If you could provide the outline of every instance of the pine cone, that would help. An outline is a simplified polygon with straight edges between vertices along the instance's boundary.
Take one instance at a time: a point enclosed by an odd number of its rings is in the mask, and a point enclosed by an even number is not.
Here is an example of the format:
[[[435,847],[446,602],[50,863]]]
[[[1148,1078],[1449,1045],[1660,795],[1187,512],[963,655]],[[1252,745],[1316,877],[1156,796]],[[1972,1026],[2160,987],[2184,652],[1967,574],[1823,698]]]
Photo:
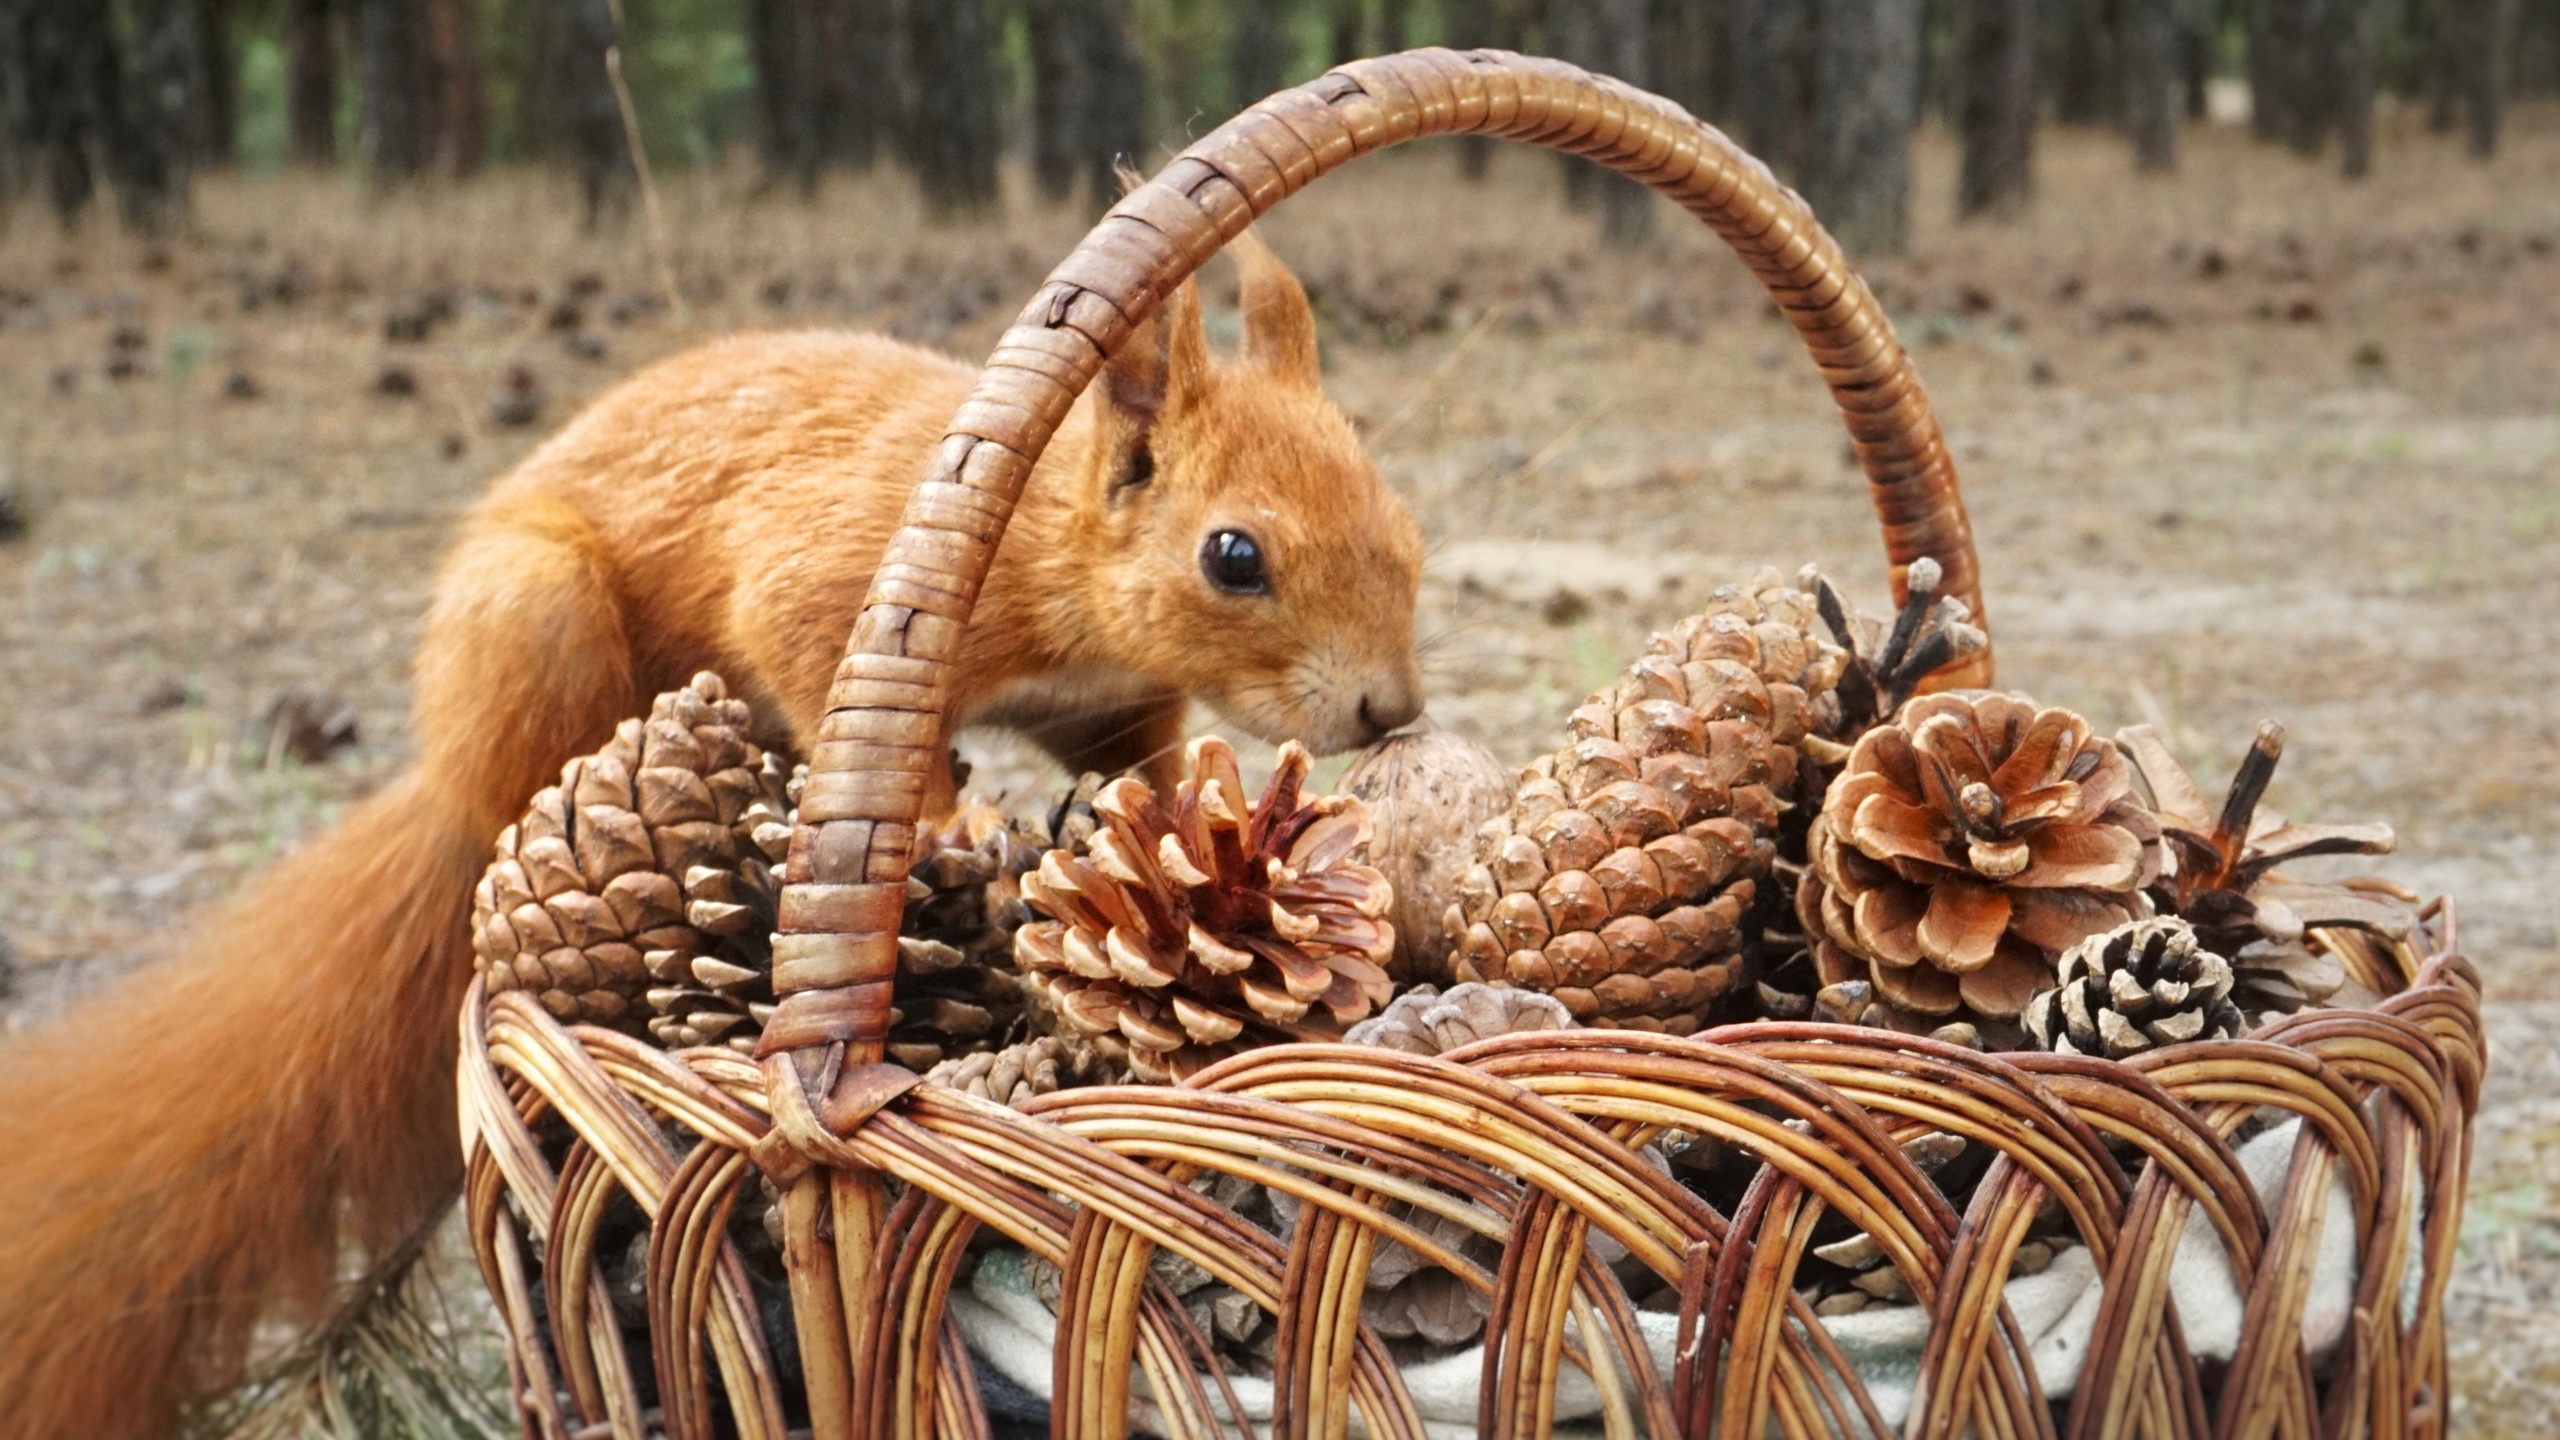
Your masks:
[[[2153,890],[2160,909],[2187,919],[2205,947],[2229,956],[2234,975],[2233,1000],[2248,1014],[2285,1013],[2326,1002],[2348,978],[2323,929],[2357,930],[2395,941],[2412,933],[2416,913],[2387,882],[2366,876],[2329,884],[2297,880],[2273,869],[2282,862],[2319,855],[2390,853],[2395,842],[2388,824],[2291,824],[2258,806],[2282,753],[2286,731],[2271,720],[2261,724],[2218,812],[2150,726],[2127,726],[2117,737],[2150,789],[2168,847],[2170,866]]]
[[[1653,644],[1657,653],[1684,654],[1701,628],[1715,628],[1726,615],[1748,622],[1761,650],[1757,667],[1765,680],[1794,683],[1808,697],[1806,733],[1792,742],[1799,755],[1793,786],[1777,790],[1785,802],[1775,834],[1776,862],[1758,891],[1756,913],[1745,923],[1745,971],[1758,982],[1785,968],[1811,978],[1808,938],[1794,922],[1797,877],[1805,867],[1807,830],[1823,794],[1856,740],[1936,669],[1977,652],[1987,643],[1959,601],[1939,599],[1937,562],[1923,559],[1906,574],[1907,597],[1890,626],[1854,611],[1815,567],[1805,566],[1791,585],[1767,568],[1746,583],[1712,590],[1700,615]],[[1807,1006],[1818,981],[1800,991]]]
[[[1978,1018],[2011,1020],[2035,991],[2053,983],[2052,957],[2081,940],[2133,919],[2144,903],[2136,892],[2160,873],[2158,823],[2131,791],[2131,768],[2080,716],[2006,694],[1971,693],[1922,696],[1861,738],[1808,836],[1811,867],[1798,893],[1798,917],[1816,939],[1815,963],[1825,983],[1868,978],[1905,1030],[1965,1008]]]
[[[771,918],[757,926],[754,891],[771,886],[761,861],[741,853],[740,832],[769,812],[778,816],[779,768],[747,738],[749,709],[706,671],[683,689],[660,696],[647,719],[625,721],[602,751],[564,765],[561,783],[538,793],[524,817],[499,837],[494,860],[475,891],[474,943],[491,991],[528,990],[556,1017],[642,1033],[652,989],[672,981],[694,981],[697,964],[724,980],[742,961],[731,942],[761,943]]]
[[[1392,890],[1379,872],[1356,859],[1370,836],[1368,822],[1356,799],[1302,794],[1311,761],[1303,746],[1283,745],[1271,783],[1249,810],[1232,747],[1211,736],[1191,742],[1187,778],[1166,806],[1143,781],[1124,777],[1102,788],[1093,805],[1103,822],[1084,858],[1052,849],[1023,883],[1024,897],[1045,919],[1016,932],[1016,955],[1024,976],[1065,1025],[1146,1080],[1178,1079],[1257,1040],[1330,1037],[1388,999]]]
[[[1846,654],[1802,629],[1815,601],[1778,584],[1772,572],[1753,588],[1720,589],[1710,611],[1683,621],[1571,717],[1572,743],[1527,767],[1510,810],[1479,831],[1475,864],[1463,877],[1443,924],[1458,944],[1451,965],[1457,979],[1513,984],[1554,994],[1582,1023],[1690,1034],[1736,980],[1744,919],[1752,912],[1819,708],[1812,691],[1835,680]]]
[[[1018,1109],[1030,1100],[1053,1092],[1111,1083],[1111,1068],[1091,1046],[1053,1036],[1043,1036],[996,1051],[982,1051],[940,1062],[926,1072],[925,1079]]]
[[[1352,1027],[1343,1037],[1346,1043],[1375,1046],[1433,1057],[1505,1033],[1576,1028],[1574,1019],[1558,1000],[1535,991],[1468,982],[1442,992],[1427,983],[1405,991],[1381,1013]]]
[[[1013,935],[1031,916],[1019,897],[1022,877],[1035,866],[1044,847],[985,800],[971,796],[941,826],[920,831],[917,857],[911,865],[901,931],[899,972],[893,994],[894,1019],[885,1047],[889,1057],[916,1070],[927,1070],[951,1057],[995,1048],[1018,1036],[1024,1025],[1025,998],[1012,961]]]
[[[2246,1027],[2230,998],[2234,973],[2226,960],[2200,947],[2195,931],[2181,919],[2166,916],[2141,919],[2081,942],[2064,953],[2058,965],[2059,986],[2034,995],[2022,1015],[2025,1029],[2037,1048],[2120,1060],[2155,1046],[2235,1036]]]

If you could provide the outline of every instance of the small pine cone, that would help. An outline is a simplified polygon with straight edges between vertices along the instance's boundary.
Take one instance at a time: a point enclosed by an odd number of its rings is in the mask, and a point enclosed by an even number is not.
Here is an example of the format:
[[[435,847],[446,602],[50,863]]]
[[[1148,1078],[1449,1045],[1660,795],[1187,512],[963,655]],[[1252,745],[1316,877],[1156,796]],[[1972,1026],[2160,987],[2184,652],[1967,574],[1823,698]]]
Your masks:
[[[2037,1048],[2120,1060],[2157,1046],[2236,1036],[2246,1027],[2230,998],[2234,973],[2226,960],[2200,947],[2195,931],[2183,920],[2166,916],[2141,919],[2085,940],[2065,952],[2058,965],[2059,986],[2034,995],[2022,1014],[2025,1030]]]
[[[1145,1081],[1178,1079],[1257,1040],[1330,1037],[1388,1000],[1392,891],[1378,871],[1357,861],[1370,829],[1359,802],[1342,796],[1306,797],[1302,792],[1311,761],[1303,747],[1285,744],[1265,794],[1248,809],[1233,750],[1222,741],[1206,737],[1190,745],[1187,778],[1167,805],[1135,777],[1115,780],[1096,795],[1093,808],[1104,823],[1083,857],[1052,849],[1023,881],[1024,898],[1044,917],[1015,933],[1016,955],[1023,976],[1067,1029],[1086,1037]]]
[[[1407,991],[1380,1013],[1352,1027],[1343,1038],[1348,1043],[1394,1049],[1433,1057],[1501,1034],[1576,1028],[1576,1023],[1563,1004],[1545,993],[1469,982],[1441,992],[1426,984]]]
[[[1054,1092],[1112,1083],[1111,1067],[1091,1046],[1054,1036],[1043,1036],[996,1051],[981,1051],[938,1063],[925,1073],[926,1080],[1018,1109],[1032,1099]]]
[[[1815,938],[1815,967],[1825,983],[1867,978],[1887,1007],[1914,1016],[2012,1020],[2033,992],[2052,983],[2054,955],[2134,917],[2147,907],[2137,891],[2160,874],[2159,824],[2131,789],[2130,766],[2082,717],[2006,694],[1969,693],[1922,696],[1861,738],[1808,835],[1811,865],[1798,890],[1797,916]]]
[[[2333,948],[2349,931],[2396,941],[2416,928],[2416,909],[2395,886],[2372,876],[2323,883],[2288,876],[2273,867],[2291,860],[2334,854],[2381,855],[2394,849],[2392,827],[2381,823],[2292,824],[2258,805],[2283,752],[2285,728],[2271,721],[2263,723],[2217,810],[2149,725],[2126,727],[2117,738],[2151,791],[2171,860],[2152,892],[2159,909],[2191,922],[2203,947],[2228,957],[2234,976],[2233,1001],[2248,1015],[2284,1014],[2327,1002],[2345,985],[2348,973]]]
[[[1763,667],[1802,670],[1800,633],[1782,626],[1787,648],[1769,641],[1737,610],[1690,620],[1572,715],[1572,742],[1524,770],[1509,810],[1478,831],[1476,856],[1442,922],[1455,943],[1450,969],[1458,980],[1511,984],[1552,994],[1583,1024],[1687,1034],[1734,985],[1743,935],[1795,777],[1811,708],[1801,685],[1764,678]]]
[[[651,1028],[654,992],[674,985],[714,992],[712,1010],[735,1019],[706,1019],[701,1044],[748,1018],[732,972],[762,960],[733,950],[759,948],[770,930],[772,881],[762,860],[742,853],[740,827],[779,798],[777,766],[748,738],[749,709],[706,671],[684,688],[659,697],[647,719],[625,721],[602,751],[568,762],[559,784],[540,791],[521,820],[498,837],[496,857],[474,892],[474,945],[491,991],[528,990],[555,1016],[640,1033]]]
[[[893,997],[894,1018],[885,1048],[889,1057],[916,1070],[928,1070],[948,1058],[995,1048],[1018,1036],[1023,1027],[1024,996],[1011,959],[1013,933],[1030,917],[1019,899],[1019,879],[1036,864],[1042,847],[984,800],[971,797],[943,824],[922,831],[910,874],[900,942],[900,966]]]

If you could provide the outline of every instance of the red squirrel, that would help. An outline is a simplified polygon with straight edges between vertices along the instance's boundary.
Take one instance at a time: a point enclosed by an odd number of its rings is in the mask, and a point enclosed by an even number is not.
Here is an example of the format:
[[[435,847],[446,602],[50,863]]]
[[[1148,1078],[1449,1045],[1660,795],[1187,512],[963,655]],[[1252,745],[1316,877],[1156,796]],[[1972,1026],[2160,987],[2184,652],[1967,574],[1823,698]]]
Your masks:
[[[453,1091],[456,1010],[471,973],[469,896],[496,834],[561,766],[699,669],[719,671],[780,744],[815,733],[829,680],[906,495],[973,379],[968,365],[878,336],[796,332],[720,339],[654,365],[616,386],[497,482],[466,520],[440,575],[414,664],[415,767],[190,931],[171,956],[53,1025],[0,1050],[0,1438],[142,1440],[167,1434],[187,1401],[235,1381],[259,1323],[324,1306],[348,1247],[375,1254],[434,1219],[459,1182]],[[1412,636],[1420,533],[1319,387],[1315,324],[1298,281],[1250,235],[1239,244],[1245,345],[1235,362],[1212,357],[1192,285],[1171,296],[1077,405],[1030,479],[984,588],[948,693],[948,721],[1018,728],[1070,767],[1171,777],[1186,701],[1200,699],[1255,736],[1350,749],[1415,718],[1422,704]]]

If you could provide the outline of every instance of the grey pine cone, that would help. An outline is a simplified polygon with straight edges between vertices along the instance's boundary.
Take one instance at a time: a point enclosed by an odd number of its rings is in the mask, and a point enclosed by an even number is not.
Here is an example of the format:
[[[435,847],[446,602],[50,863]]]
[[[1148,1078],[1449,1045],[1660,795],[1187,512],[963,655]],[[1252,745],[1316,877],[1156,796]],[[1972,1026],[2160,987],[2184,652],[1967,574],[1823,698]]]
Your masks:
[[[2234,978],[2229,961],[2203,948],[2185,920],[2164,916],[2137,920],[2072,946],[2058,960],[2059,985],[2031,997],[2021,1018],[2031,1040],[2039,1049],[2120,1059],[2154,1047],[2238,1035],[2246,1026],[2230,997]]]
[[[1111,1083],[1114,1078],[1106,1061],[1090,1048],[1053,1036],[1043,1036],[996,1051],[975,1053],[942,1061],[925,1073],[927,1082],[942,1084],[1017,1109],[1036,1097],[1064,1090]]]
[[[1469,981],[1443,992],[1430,985],[1416,986],[1394,1000],[1385,1011],[1352,1027],[1344,1036],[1347,1043],[1378,1046],[1424,1055],[1438,1055],[1494,1036],[1516,1032],[1576,1028],[1576,1023],[1562,1002],[1540,992]]]

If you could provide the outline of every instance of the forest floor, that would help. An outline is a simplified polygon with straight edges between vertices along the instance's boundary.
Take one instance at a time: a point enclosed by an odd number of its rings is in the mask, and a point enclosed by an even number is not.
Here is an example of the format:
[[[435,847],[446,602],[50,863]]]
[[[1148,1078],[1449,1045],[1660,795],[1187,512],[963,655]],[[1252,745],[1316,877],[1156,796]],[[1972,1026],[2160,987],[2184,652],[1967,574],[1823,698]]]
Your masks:
[[[1912,254],[1869,267],[1945,419],[1980,538],[2004,681],[2114,724],[2149,719],[2208,777],[2226,774],[2260,717],[2282,717],[2292,740],[2271,804],[2301,817],[2391,820],[2402,841],[2389,873],[2461,897],[2464,941],[2488,980],[2494,1056],[2454,1297],[2455,1412],[2468,1435],[2527,1437],[2560,1430],[2560,607],[2560,110],[2524,107],[2494,165],[2389,118],[2374,177],[2358,185],[2229,129],[2190,130],[2178,178],[2139,178],[2109,137],[2049,132],[2033,213],[2007,226],[1952,225],[1949,147],[1924,144]],[[0,568],[0,933],[16,954],[14,1029],[135,959],[405,763],[405,667],[439,550],[474,493],[590,395],[650,359],[710,334],[758,325],[878,327],[975,358],[1081,227],[1024,203],[1005,224],[936,230],[889,181],[842,182],[808,205],[715,173],[677,179],[668,196],[686,310],[662,304],[636,230],[582,237],[567,189],[520,176],[382,201],[323,177],[206,182],[193,235],[162,248],[20,224],[0,243],[0,487],[28,517]],[[1485,189],[1462,184],[1446,149],[1383,158],[1324,182],[1267,227],[1323,310],[1331,383],[1433,539],[1424,602],[1436,719],[1521,760],[1554,738],[1569,707],[1714,583],[1813,560],[1872,604],[1883,596],[1874,521],[1815,373],[1739,266],[1673,211],[1634,252],[1603,251],[1544,157],[1505,153]],[[320,765],[269,754],[257,718],[295,683],[351,703],[362,740]],[[542,397],[534,424],[501,424],[490,400],[520,366]],[[988,775],[1038,780],[994,745]]]

